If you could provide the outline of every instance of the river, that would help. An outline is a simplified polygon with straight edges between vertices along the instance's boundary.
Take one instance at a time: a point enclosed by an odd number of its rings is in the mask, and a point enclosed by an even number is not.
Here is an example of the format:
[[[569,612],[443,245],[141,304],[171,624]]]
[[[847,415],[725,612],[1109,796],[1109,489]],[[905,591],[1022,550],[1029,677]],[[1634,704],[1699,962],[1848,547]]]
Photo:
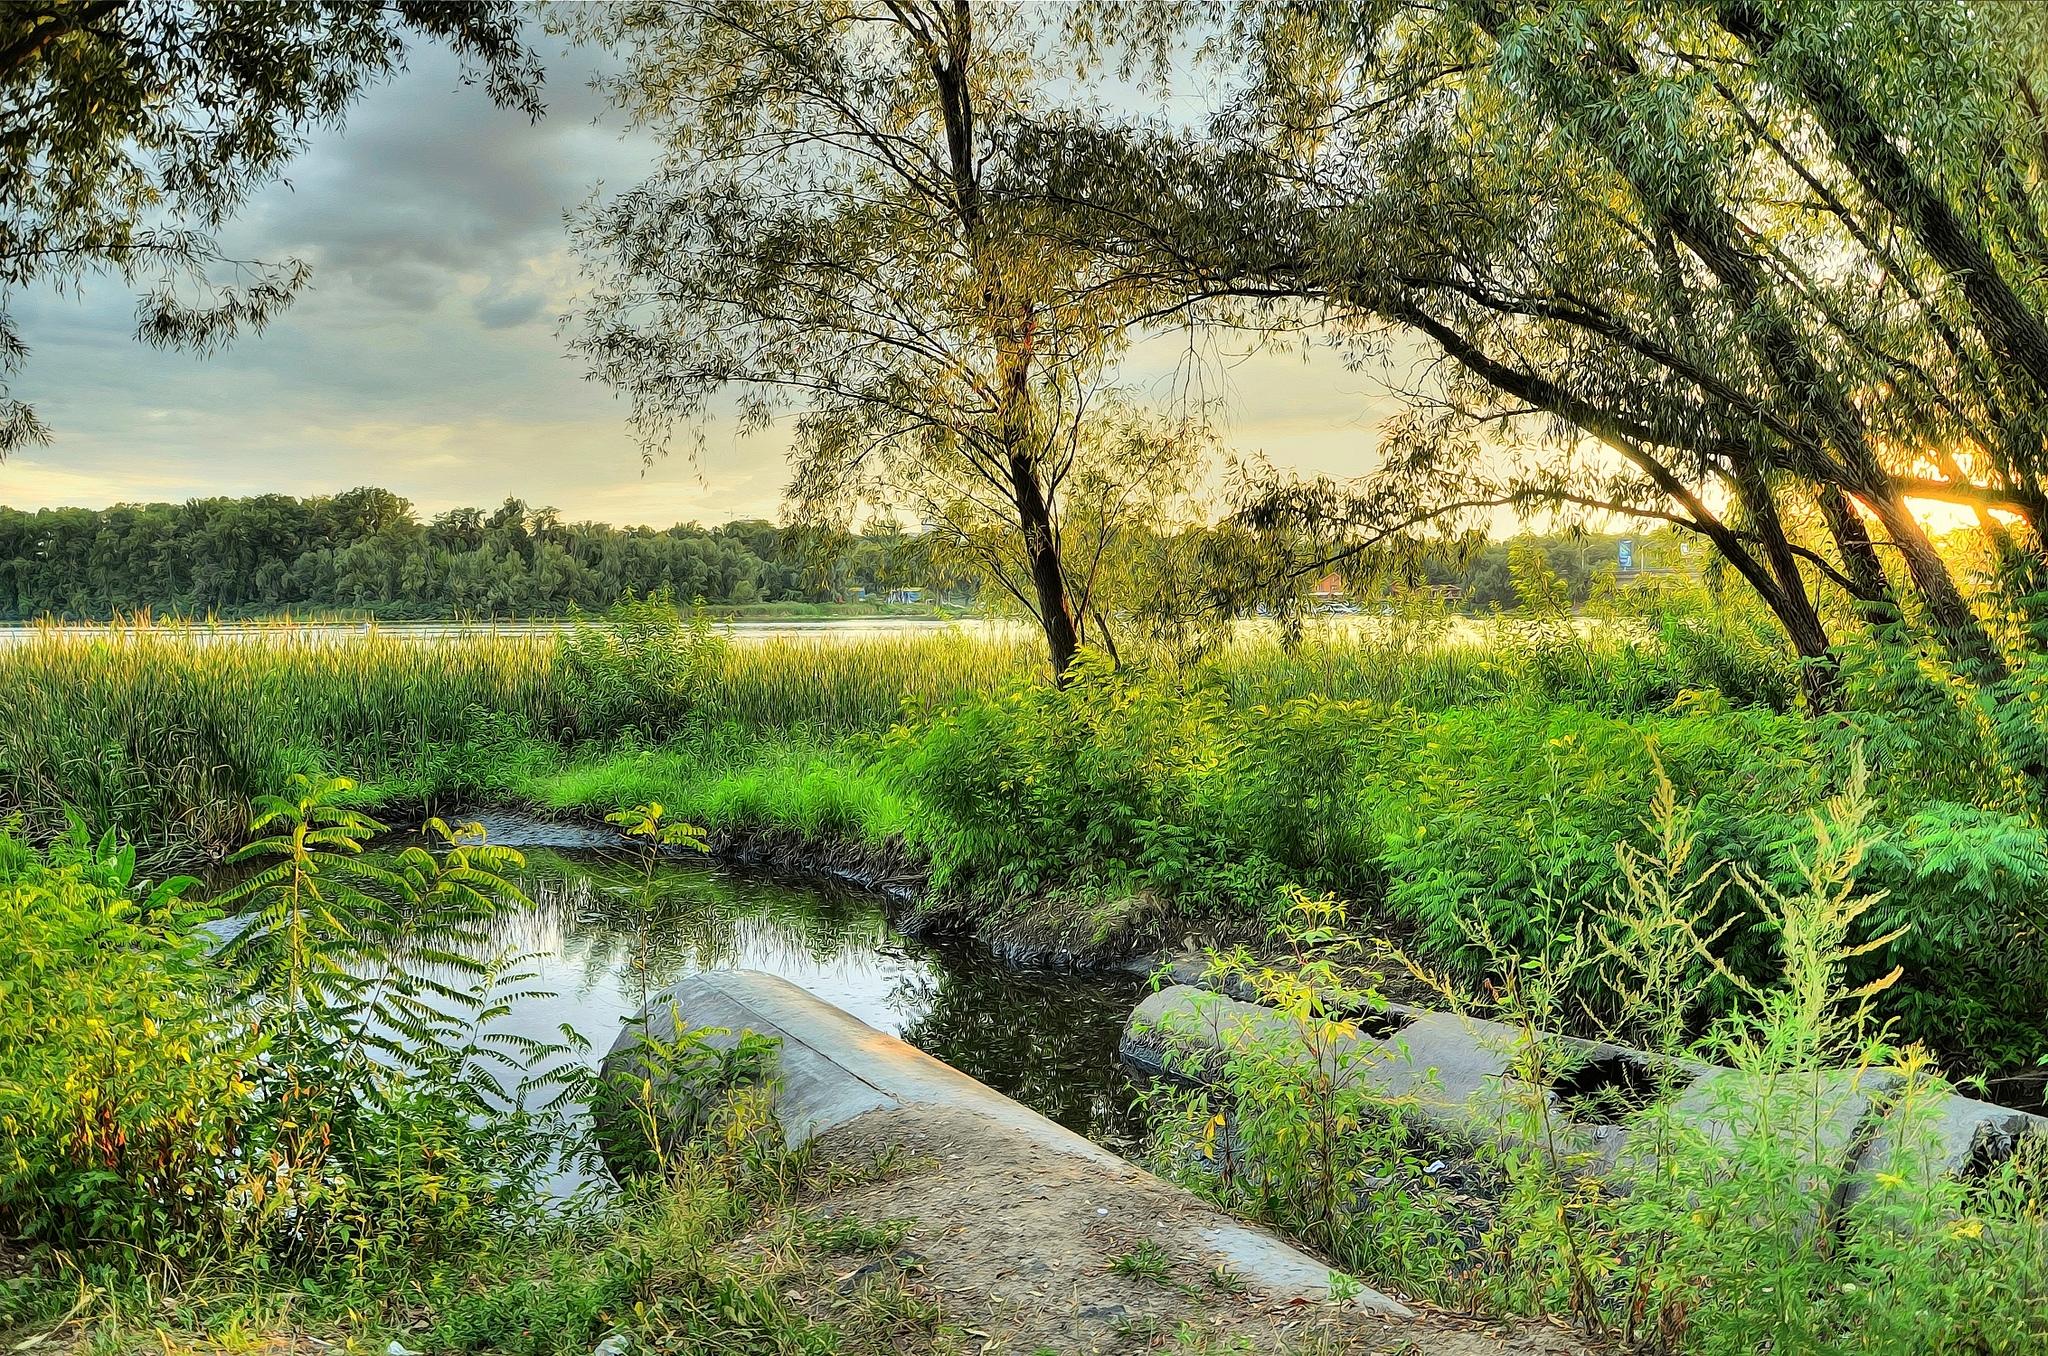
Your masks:
[[[258,643],[330,644],[355,640],[371,635],[426,642],[492,636],[547,638],[572,633],[577,623],[567,620],[524,621],[434,621],[361,623],[256,621],[135,626],[82,623],[0,624],[0,649],[46,637],[89,638],[135,635],[175,636],[203,643]],[[1025,634],[1019,623],[991,619],[886,616],[805,619],[722,621],[713,624],[717,632],[739,642],[795,637],[828,641],[855,641],[890,636],[957,633],[968,635]]]

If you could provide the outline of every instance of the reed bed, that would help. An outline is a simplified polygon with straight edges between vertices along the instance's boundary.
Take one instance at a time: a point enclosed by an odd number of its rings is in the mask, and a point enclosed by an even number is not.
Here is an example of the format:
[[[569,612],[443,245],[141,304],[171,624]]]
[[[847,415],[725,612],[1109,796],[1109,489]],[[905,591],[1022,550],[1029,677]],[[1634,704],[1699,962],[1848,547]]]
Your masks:
[[[1032,634],[1017,630],[988,633],[957,631],[864,637],[858,639],[783,637],[729,644],[720,655],[715,680],[705,686],[698,704],[708,719],[754,729],[802,729],[825,735],[884,728],[911,712],[947,705],[970,694],[991,692],[1014,680],[1044,676],[1047,666],[1042,643]]]
[[[351,775],[394,806],[446,812],[508,783],[492,772],[515,763],[540,771],[565,759],[570,731],[605,742],[634,723],[630,703],[614,728],[594,728],[562,662],[559,635],[471,633],[436,638],[279,625],[234,628],[134,624],[100,628],[44,628],[0,649],[0,808],[37,839],[59,832],[72,812],[94,833],[117,827],[158,863],[214,857],[241,839],[253,798],[284,788],[293,772]],[[750,746],[765,740],[820,750],[851,733],[870,732],[1046,672],[1037,636],[1021,629],[735,640],[710,646],[689,694],[697,748]],[[1496,633],[1353,626],[1313,635],[1293,651],[1250,631],[1202,662],[1235,705],[1273,703],[1311,694],[1437,707],[1496,697],[1516,683],[1519,657]]]
[[[426,642],[370,634],[338,641],[278,627],[256,639],[226,639],[197,628],[111,628],[98,632],[46,631],[0,650],[0,800],[37,837],[59,829],[69,808],[95,832],[114,826],[152,849],[214,851],[240,837],[252,797],[282,789],[293,772],[321,768],[369,780],[396,774],[477,728],[480,711],[500,712],[523,728],[542,729],[559,714],[552,639],[486,636]]]
[[[455,750],[552,739],[579,724],[557,660],[560,641],[555,636],[476,634],[424,639],[372,632],[349,636],[278,625],[224,635],[207,627],[148,626],[42,629],[0,650],[0,807],[38,839],[60,831],[70,810],[95,833],[116,826],[158,860],[210,858],[240,840],[253,798],[282,788],[295,771],[325,770],[366,782],[429,786]],[[704,721],[754,732],[808,732],[820,739],[889,726],[907,710],[939,705],[1044,670],[1037,648],[1019,636],[949,633],[845,639],[780,638],[723,645],[696,701]]]

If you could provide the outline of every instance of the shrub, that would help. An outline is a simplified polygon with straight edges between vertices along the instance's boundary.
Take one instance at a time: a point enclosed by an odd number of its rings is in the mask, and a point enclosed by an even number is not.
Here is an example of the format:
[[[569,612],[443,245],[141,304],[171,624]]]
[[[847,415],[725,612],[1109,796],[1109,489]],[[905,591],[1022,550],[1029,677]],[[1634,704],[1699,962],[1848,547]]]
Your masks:
[[[1747,1353],[2033,1352],[2048,1340],[2048,1175],[2024,1154],[1969,1181],[1929,1171],[1941,1082],[1923,1050],[1893,1047],[1873,1006],[1897,973],[1857,978],[1886,941],[1868,936],[1884,899],[1858,882],[1877,840],[1861,774],[1814,811],[1782,883],[1698,854],[1668,784],[1651,809],[1657,848],[1634,857],[1591,925],[1538,957],[1495,948],[1484,975],[1490,1008],[1515,1029],[1499,1091],[1506,1118],[1477,1150],[1481,1204],[1445,1195],[1418,1161],[1433,1148],[1469,1156],[1455,1135],[1418,1143],[1399,1100],[1373,1096],[1351,1066],[1377,1056],[1341,1040],[1376,999],[1336,902],[1303,898],[1280,931],[1287,961],[1262,967],[1219,956],[1213,965],[1292,1019],[1294,1034],[1229,1050],[1208,1093],[1170,1101],[1161,1158],[1193,1185],[1316,1241],[1342,1266],[1403,1281],[1448,1302],[1570,1315],[1595,1335],[1626,1347],[1707,1356]],[[1731,1067],[1707,1119],[1678,1115],[1670,1098],[1631,1112],[1619,1179],[1582,1177],[1553,1087],[1573,1057],[1548,1036],[1577,1014],[1580,978],[1596,971],[1640,1000],[1628,1030],[1668,1039],[1656,1049]],[[1823,1084],[1856,1078],[1889,1103],[1887,1153],[1838,1217],[1847,1177]],[[1717,954],[1723,893],[1733,893],[1775,941],[1768,977],[1733,973]],[[1690,1037],[1703,966],[1739,996],[1699,1039]],[[1458,985],[1439,980],[1442,995],[1458,1006]]]
[[[692,714],[703,683],[718,663],[723,644],[700,607],[687,618],[676,609],[672,594],[662,593],[618,604],[608,611],[603,625],[592,625],[579,618],[572,634],[561,642],[557,659],[569,734],[579,737],[612,735],[630,729],[653,739],[674,734]]]
[[[133,879],[133,854],[105,842],[90,845],[76,829],[43,859],[13,837],[0,837],[0,1233],[48,1248],[123,1245],[182,1257],[220,1239],[227,1174],[252,1108],[251,1070],[263,1044],[247,1023],[222,1019],[223,976],[207,957],[207,935],[194,925],[209,914],[181,902],[182,881],[140,894]]]
[[[506,1004],[530,996],[515,960],[490,944],[487,920],[522,897],[498,874],[518,857],[438,824],[441,852],[412,847],[375,863],[358,855],[377,825],[344,806],[347,781],[300,778],[295,799],[264,804],[254,824],[270,833],[239,854],[259,867],[218,902],[247,907],[243,928],[216,957],[204,913],[181,902],[189,878],[140,892],[131,851],[74,830],[45,856],[0,837],[0,1227],[59,1264],[117,1281],[149,1266],[180,1273],[225,1260],[307,1277],[372,1275],[396,1261],[460,1255],[538,1207],[540,1177],[573,1146],[554,1117],[527,1109],[528,1094],[561,1082],[550,1062],[568,1048],[494,1031]]]

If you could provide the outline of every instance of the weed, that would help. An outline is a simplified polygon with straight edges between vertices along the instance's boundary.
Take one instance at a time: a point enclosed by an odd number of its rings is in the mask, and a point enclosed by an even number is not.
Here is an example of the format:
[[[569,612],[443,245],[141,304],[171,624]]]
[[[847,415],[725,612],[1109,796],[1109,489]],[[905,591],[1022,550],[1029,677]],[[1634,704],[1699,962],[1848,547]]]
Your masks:
[[[1133,1278],[1149,1280],[1163,1284],[1171,1280],[1174,1263],[1172,1257],[1154,1239],[1141,1239],[1131,1250],[1112,1259],[1111,1268],[1117,1274]]]

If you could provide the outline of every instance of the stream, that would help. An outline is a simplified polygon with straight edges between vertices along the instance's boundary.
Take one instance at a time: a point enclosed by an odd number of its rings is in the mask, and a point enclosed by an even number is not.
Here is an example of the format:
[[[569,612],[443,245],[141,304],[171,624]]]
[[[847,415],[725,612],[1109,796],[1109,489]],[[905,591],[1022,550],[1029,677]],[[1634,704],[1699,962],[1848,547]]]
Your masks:
[[[1141,973],[1036,970],[1014,966],[971,940],[906,938],[890,925],[878,894],[817,879],[799,880],[706,861],[661,859],[649,884],[642,861],[606,832],[486,815],[489,841],[521,848],[527,863],[516,878],[534,906],[506,911],[495,920],[494,945],[525,955],[539,996],[523,998],[494,1027],[554,1041],[565,1023],[591,1044],[590,1059],[599,1059],[644,999],[694,971],[723,968],[760,970],[782,977],[1115,1151],[1132,1156],[1142,1145],[1142,1121],[1117,1054],[1119,1036],[1146,983]]]

